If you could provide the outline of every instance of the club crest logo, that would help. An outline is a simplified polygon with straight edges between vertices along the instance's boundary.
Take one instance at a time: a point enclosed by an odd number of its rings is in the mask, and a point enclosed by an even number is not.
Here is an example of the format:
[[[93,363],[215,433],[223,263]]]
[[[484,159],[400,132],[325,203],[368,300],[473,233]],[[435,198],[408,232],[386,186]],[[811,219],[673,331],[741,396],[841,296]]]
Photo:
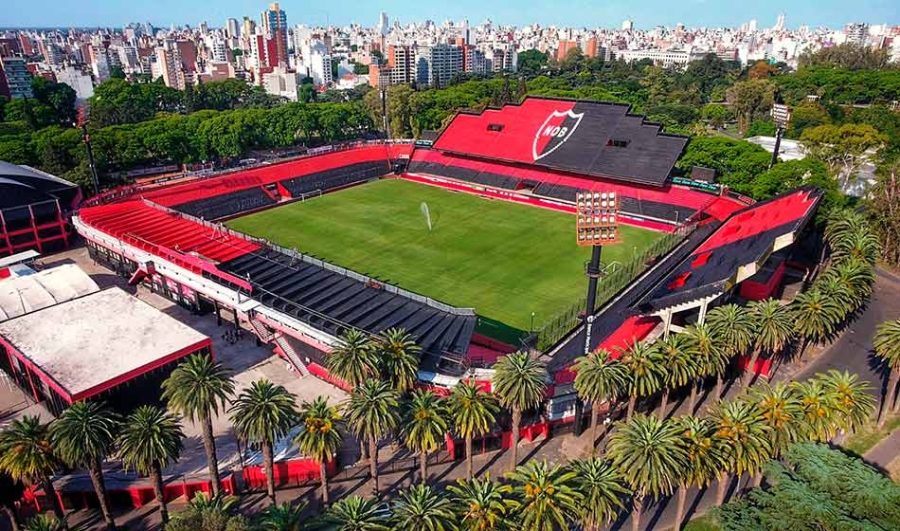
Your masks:
[[[547,118],[538,130],[535,135],[533,143],[533,157],[535,161],[539,160],[551,154],[565,143],[573,134],[582,120],[584,113],[575,113],[571,110],[566,111],[553,111]]]

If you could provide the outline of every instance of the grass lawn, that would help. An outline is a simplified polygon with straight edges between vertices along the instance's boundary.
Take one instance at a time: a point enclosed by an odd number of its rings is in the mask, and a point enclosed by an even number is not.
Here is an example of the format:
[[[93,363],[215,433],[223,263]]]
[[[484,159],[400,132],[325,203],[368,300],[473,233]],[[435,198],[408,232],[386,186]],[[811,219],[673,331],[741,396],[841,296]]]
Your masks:
[[[454,306],[473,307],[480,316],[526,332],[529,328],[533,311],[535,328],[582,297],[586,288],[583,264],[590,258],[590,249],[576,246],[573,215],[488,199],[403,180],[386,179],[232,220],[227,224],[235,229],[311,255]],[[627,260],[636,249],[639,253],[662,234],[644,229],[626,226],[622,227],[623,243],[603,250],[603,263]],[[433,227],[430,232],[420,206],[424,201],[429,207]]]
[[[900,428],[900,415],[893,415],[889,412],[883,429],[878,429],[874,418],[867,424],[863,426],[847,438],[846,442],[842,446],[848,450],[862,456],[885,438],[889,436],[894,430]]]

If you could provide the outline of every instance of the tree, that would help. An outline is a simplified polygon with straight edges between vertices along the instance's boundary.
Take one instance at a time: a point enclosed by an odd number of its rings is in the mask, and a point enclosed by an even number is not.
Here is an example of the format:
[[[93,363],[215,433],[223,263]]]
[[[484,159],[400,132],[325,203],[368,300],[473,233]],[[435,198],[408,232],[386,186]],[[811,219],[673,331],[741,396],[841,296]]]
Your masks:
[[[429,485],[412,485],[409,489],[400,492],[399,496],[393,507],[392,529],[399,531],[419,531],[423,530],[436,531],[455,531],[456,527],[453,507],[449,499],[433,490]]]
[[[823,47],[817,50],[804,53],[798,58],[798,66],[802,69],[807,69],[813,67],[828,67],[828,69],[863,70],[879,70],[889,68],[890,56],[888,50],[870,47],[855,43],[848,42],[832,47]]]
[[[663,421],[656,417],[637,414],[629,421],[619,424],[619,428],[611,435],[607,455],[608,459],[619,472],[633,493],[633,506],[631,520],[633,531],[639,530],[644,500],[647,496],[659,497],[671,495],[681,478],[687,457],[684,447],[680,442],[680,426],[674,421]]]
[[[526,352],[520,351],[501,357],[494,366],[494,376],[492,380],[493,393],[498,397],[500,405],[510,410],[512,414],[511,461],[510,472],[514,471],[518,465],[518,444],[520,432],[522,415],[524,411],[539,406],[545,396],[548,376],[544,365]]]
[[[900,265],[900,153],[884,153],[876,169],[876,180],[874,185],[870,187],[866,203],[873,231],[878,235],[882,249],[882,258],[889,264],[896,266]],[[4,158],[0,153],[0,159]]]
[[[93,487],[107,528],[111,530],[116,528],[103,475],[102,462],[113,453],[120,422],[119,416],[106,407],[105,403],[92,401],[88,402],[82,401],[71,404],[50,427],[50,441],[60,458],[71,467],[84,467],[88,469]]]
[[[492,481],[489,476],[482,479],[474,478],[468,480],[458,479],[455,484],[450,484],[447,488],[451,495],[451,499],[459,514],[460,531],[498,531],[511,529],[507,516],[518,506],[510,496],[512,489],[510,485],[501,485]]]
[[[880,410],[878,418],[878,426],[883,428],[887,411],[895,408],[897,388],[900,383],[900,319],[890,321],[879,324],[873,341],[873,345],[876,355],[888,370],[889,374],[886,391]]]
[[[749,79],[767,79],[776,76],[779,72],[777,68],[765,61],[757,61],[753,66],[749,68],[747,74]]]
[[[0,470],[0,509],[7,517],[11,531],[20,531],[17,508],[17,504],[21,499],[24,494],[25,488],[21,481],[13,479],[10,475]]]
[[[491,428],[495,423],[499,407],[494,396],[481,390],[481,388],[477,383],[469,381],[460,381],[453,389],[448,399],[448,404],[455,433],[459,436],[464,438],[467,464],[466,469],[467,479],[473,479],[473,463],[472,444],[475,436],[481,436],[489,432]]]
[[[776,299],[770,298],[765,300],[752,302],[749,307],[751,318],[756,322],[756,336],[752,353],[749,360],[743,383],[745,386],[749,385],[756,370],[756,362],[760,354],[764,352],[775,354],[782,350],[793,334],[792,320],[789,311]]]
[[[875,408],[875,400],[870,393],[871,389],[868,381],[859,381],[859,375],[833,369],[824,375],[817,375],[823,382],[825,388],[834,398],[834,404],[838,412],[836,416],[837,428],[845,432],[851,432],[867,422]]]
[[[310,402],[303,405],[299,415],[300,429],[294,440],[301,452],[319,463],[320,467],[321,492],[323,504],[327,506],[329,502],[328,476],[326,467],[326,463],[332,460],[341,446],[343,441],[341,431],[343,419],[336,407],[330,406],[326,397],[321,396]]]
[[[38,514],[30,519],[26,527],[26,531],[60,531],[64,529],[65,522],[46,514]]]
[[[825,386],[823,381],[818,378],[812,378],[803,382],[791,382],[791,389],[797,396],[802,406],[804,419],[804,438],[819,441],[826,441],[835,436],[837,425],[834,418],[837,411],[836,402],[836,395],[830,392]]]
[[[65,516],[56,493],[51,477],[60,467],[59,459],[54,450],[50,440],[49,424],[42,424],[39,417],[27,415],[18,420],[14,420],[5,431],[0,432],[0,471],[9,475],[12,479],[30,485],[40,485],[50,502],[56,517],[66,530]]]
[[[439,449],[449,429],[448,414],[446,406],[441,398],[430,390],[415,390],[408,401],[404,402],[402,428],[401,433],[406,446],[420,455],[420,481],[424,484],[428,482],[427,463],[429,455]]]
[[[621,360],[627,371],[628,377],[626,388],[629,399],[626,420],[631,420],[638,397],[650,396],[659,390],[662,381],[665,376],[664,372],[662,355],[655,344],[648,342],[640,342],[636,341],[627,349],[621,350]]]
[[[764,421],[770,428],[771,452],[773,458],[779,457],[789,445],[802,439],[805,435],[804,407],[800,397],[793,388],[782,382],[774,384],[764,383],[751,390],[751,398],[757,403]]]
[[[578,506],[583,499],[574,486],[575,473],[560,466],[549,465],[546,461],[531,461],[506,475],[513,485],[513,492],[518,504],[517,508],[519,529],[526,531],[549,531],[569,529],[568,522],[577,518]]]
[[[295,396],[280,385],[276,385],[265,378],[253,382],[249,388],[243,390],[232,403],[229,411],[235,431],[241,439],[258,445],[262,454],[267,481],[267,492],[272,504],[277,504],[275,492],[273,444],[286,436],[297,421],[298,414],[295,403]]]
[[[177,366],[162,384],[163,399],[167,400],[170,408],[191,421],[199,423],[201,430],[207,460],[213,495],[218,495],[222,492],[219,474],[215,439],[212,426],[212,415],[219,415],[220,407],[224,412],[226,403],[234,393],[234,384],[229,371],[219,363],[215,362],[209,354],[195,353]]]
[[[260,515],[259,524],[260,531],[301,531],[308,528],[302,514],[303,510],[307,507],[304,502],[294,506],[286,502],[278,505],[271,505],[264,510]]]
[[[771,429],[763,417],[761,409],[756,402],[745,400],[735,400],[731,401],[721,401],[710,411],[710,417],[716,426],[715,437],[723,443],[724,465],[720,468],[716,501],[717,506],[723,504],[732,473],[739,478],[746,473],[755,474],[772,455],[772,436]]]
[[[379,380],[368,380],[353,390],[344,406],[347,412],[347,421],[352,432],[362,440],[368,441],[370,456],[370,474],[372,478],[372,491],[374,495],[379,495],[378,470],[378,442],[396,428],[400,421],[398,393],[387,382]]]
[[[421,349],[415,342],[410,334],[404,330],[396,328],[390,328],[380,333],[370,344],[374,352],[374,358],[379,361],[381,378],[390,383],[392,388],[401,393],[411,389],[418,377],[418,366]]]
[[[753,79],[746,81],[740,81],[731,86],[727,92],[727,100],[737,116],[739,132],[743,133],[754,119],[765,116],[769,111],[774,103],[775,85],[767,79]]]
[[[575,475],[573,481],[576,492],[580,493],[582,497],[576,512],[578,521],[586,531],[598,531],[604,526],[616,519],[620,510],[624,508],[623,499],[629,492],[620,473],[615,469],[609,461],[595,457],[571,461],[570,466]]]
[[[190,501],[185,509],[176,514],[166,526],[166,531],[251,531],[251,525],[244,516],[236,513],[238,498],[231,496],[218,495],[210,497],[205,492],[197,492]]]
[[[707,324],[698,324],[686,328],[682,334],[685,344],[684,348],[695,358],[696,368],[693,378],[694,380],[689,399],[689,413],[694,414],[699,391],[705,378],[714,374],[717,378],[717,387],[713,398],[717,399],[721,393],[722,381],[732,355],[721,345],[721,341],[711,330]]]
[[[350,329],[341,338],[341,343],[330,352],[325,360],[327,369],[331,375],[344,381],[352,387],[357,387],[377,373],[377,360],[371,347],[369,337],[362,330]]]
[[[804,102],[791,109],[791,114],[790,121],[788,126],[787,135],[792,138],[799,138],[805,130],[814,127],[830,124],[832,121],[831,117],[826,108],[818,102]]]
[[[173,415],[158,407],[145,405],[137,408],[126,418],[118,438],[119,455],[125,468],[137,470],[139,473],[150,476],[157,502],[160,507],[160,515],[164,524],[168,523],[169,517],[163,487],[162,470],[172,462],[178,459],[182,451],[184,434],[179,420]]]
[[[681,444],[685,452],[685,461],[680,478],[677,496],[675,524],[675,529],[680,531],[683,518],[687,492],[690,487],[706,488],[725,466],[724,448],[716,437],[716,424],[708,418],[688,415],[674,420],[679,427],[682,434]]]
[[[788,308],[792,318],[794,332],[803,339],[798,356],[802,357],[809,342],[820,343],[832,334],[837,326],[849,312],[851,308],[842,308],[838,300],[825,296],[820,290],[812,289],[796,296]]]
[[[698,360],[690,349],[688,340],[682,334],[670,334],[668,337],[658,343],[658,348],[661,354],[663,375],[662,380],[663,393],[659,410],[659,417],[665,419],[670,390],[684,387],[694,380],[698,372]]]
[[[517,72],[527,77],[534,77],[540,74],[543,69],[546,68],[549,60],[549,54],[541,52],[539,50],[534,49],[518,52]]]
[[[612,404],[623,394],[628,377],[625,365],[618,360],[612,358],[608,351],[600,349],[575,360],[573,367],[575,374],[574,386],[580,398],[591,405],[591,444],[592,452],[597,440],[597,429],[599,422],[599,415],[600,405],[606,402]],[[604,433],[606,428],[604,423]]]
[[[329,531],[388,531],[392,529],[387,523],[387,519],[381,514],[380,507],[377,501],[373,499],[368,499],[353,495],[339,500],[323,515],[320,528]]]
[[[886,141],[886,137],[871,126],[866,124],[844,124],[842,125],[823,125],[807,129],[801,134],[800,139],[809,155],[825,163],[833,173],[838,174],[842,183],[847,183],[862,163],[868,159],[867,151],[880,148]]]

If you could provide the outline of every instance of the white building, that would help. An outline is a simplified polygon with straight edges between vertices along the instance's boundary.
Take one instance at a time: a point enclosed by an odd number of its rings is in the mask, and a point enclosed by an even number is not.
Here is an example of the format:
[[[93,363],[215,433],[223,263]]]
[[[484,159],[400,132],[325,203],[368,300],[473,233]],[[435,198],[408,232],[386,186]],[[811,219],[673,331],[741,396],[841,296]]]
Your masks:
[[[332,82],[332,59],[330,55],[321,52],[317,50],[311,53],[308,65],[309,75],[313,80],[314,85],[319,86],[329,86]]]
[[[79,68],[67,64],[55,70],[55,75],[58,82],[67,84],[75,91],[77,100],[82,101],[87,99],[94,95],[94,90],[91,76],[86,74]]]
[[[267,93],[277,96],[286,98],[290,101],[297,101],[298,97],[298,73],[287,71],[281,67],[275,67],[273,72],[264,74],[262,84]]]
[[[693,61],[702,59],[704,54],[700,53],[695,53],[691,50],[658,50],[648,49],[646,50],[623,50],[616,52],[616,58],[629,62],[638,61],[646,59],[650,59],[657,65],[665,67],[678,66],[684,66]]]

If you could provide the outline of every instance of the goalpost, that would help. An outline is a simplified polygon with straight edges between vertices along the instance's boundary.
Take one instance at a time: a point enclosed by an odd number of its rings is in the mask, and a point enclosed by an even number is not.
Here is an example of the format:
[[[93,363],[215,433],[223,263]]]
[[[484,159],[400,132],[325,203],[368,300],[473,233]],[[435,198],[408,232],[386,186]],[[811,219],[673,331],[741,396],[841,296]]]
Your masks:
[[[319,197],[323,194],[321,189],[317,189],[310,192],[304,193],[302,193],[300,197],[301,201],[301,202],[305,202],[306,200],[312,198]]]

